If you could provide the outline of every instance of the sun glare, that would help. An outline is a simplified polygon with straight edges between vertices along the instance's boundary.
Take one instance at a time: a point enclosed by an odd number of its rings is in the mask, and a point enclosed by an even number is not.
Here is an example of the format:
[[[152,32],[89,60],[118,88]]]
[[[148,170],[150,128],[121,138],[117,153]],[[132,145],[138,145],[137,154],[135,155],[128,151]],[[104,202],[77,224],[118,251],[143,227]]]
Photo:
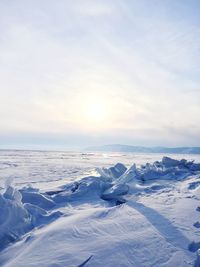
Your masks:
[[[99,96],[95,97],[91,96],[92,95],[85,94],[79,101],[80,104],[77,103],[79,108],[76,108],[76,116],[77,122],[81,127],[82,131],[84,129],[87,131],[102,131],[106,128],[111,125],[112,121],[112,115],[111,104],[109,100]]]
[[[87,109],[87,113],[86,111],[87,118],[91,121],[96,122],[94,121],[98,122],[104,120],[106,117],[106,108],[104,104],[99,102],[94,102],[89,104],[88,103]]]

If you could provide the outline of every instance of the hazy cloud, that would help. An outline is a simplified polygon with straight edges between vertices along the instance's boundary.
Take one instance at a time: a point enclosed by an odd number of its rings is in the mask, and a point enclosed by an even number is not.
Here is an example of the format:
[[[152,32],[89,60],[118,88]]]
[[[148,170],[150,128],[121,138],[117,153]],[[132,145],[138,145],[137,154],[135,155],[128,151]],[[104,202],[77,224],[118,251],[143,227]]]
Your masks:
[[[81,146],[114,142],[147,145],[200,145],[200,91],[199,86],[200,78],[200,17],[199,13],[200,5],[198,0],[186,1],[160,1],[154,0],[130,1],[126,0],[96,1],[89,0],[83,1],[23,1],[1,1],[0,6],[0,115],[1,146],[36,145],[66,145]],[[85,109],[92,101],[99,101],[103,103],[107,111],[107,115],[101,126],[93,123],[84,116]]]

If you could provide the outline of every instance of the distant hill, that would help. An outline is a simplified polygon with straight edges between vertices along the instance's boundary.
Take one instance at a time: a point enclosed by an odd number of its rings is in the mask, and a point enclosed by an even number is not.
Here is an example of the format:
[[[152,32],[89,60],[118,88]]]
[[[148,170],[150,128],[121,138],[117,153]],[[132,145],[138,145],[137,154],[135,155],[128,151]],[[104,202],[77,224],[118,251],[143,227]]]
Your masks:
[[[145,153],[161,153],[188,154],[200,154],[200,147],[176,147],[172,148],[166,147],[151,147],[135,146],[116,144],[110,144],[112,145],[95,146],[86,148],[85,150],[88,151],[92,151],[119,152],[126,152]]]

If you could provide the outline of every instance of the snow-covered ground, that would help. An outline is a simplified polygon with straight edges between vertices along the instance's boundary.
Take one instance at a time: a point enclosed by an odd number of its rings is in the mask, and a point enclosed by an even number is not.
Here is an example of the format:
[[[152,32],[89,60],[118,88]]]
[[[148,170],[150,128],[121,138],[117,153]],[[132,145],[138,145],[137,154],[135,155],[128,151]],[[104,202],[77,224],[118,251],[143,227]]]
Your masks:
[[[63,266],[67,267],[90,266],[103,266],[168,267],[200,266],[200,255],[198,258],[200,242],[200,155],[175,155],[116,153],[84,153],[25,151],[0,151],[0,266],[43,266]],[[188,160],[179,160],[183,158]]]

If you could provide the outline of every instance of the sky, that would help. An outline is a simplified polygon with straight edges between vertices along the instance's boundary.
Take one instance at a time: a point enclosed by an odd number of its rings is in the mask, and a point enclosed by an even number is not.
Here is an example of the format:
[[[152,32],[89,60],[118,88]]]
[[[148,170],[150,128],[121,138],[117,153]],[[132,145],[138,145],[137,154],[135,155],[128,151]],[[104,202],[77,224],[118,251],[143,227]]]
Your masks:
[[[0,0],[0,148],[31,148],[74,149],[86,147],[92,145],[115,144],[114,143],[147,146],[200,146],[200,0],[194,0],[82,0],[41,0]]]

